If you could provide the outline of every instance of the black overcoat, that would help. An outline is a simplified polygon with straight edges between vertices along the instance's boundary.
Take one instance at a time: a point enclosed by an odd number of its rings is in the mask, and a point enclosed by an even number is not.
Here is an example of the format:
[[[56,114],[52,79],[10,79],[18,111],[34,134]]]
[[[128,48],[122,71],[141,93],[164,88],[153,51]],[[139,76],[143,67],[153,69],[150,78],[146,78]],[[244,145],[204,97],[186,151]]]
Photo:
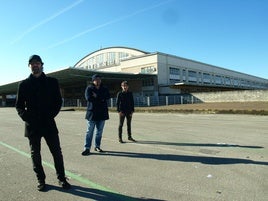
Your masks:
[[[58,134],[58,130],[54,119],[59,112],[62,104],[62,99],[59,87],[58,80],[54,78],[47,77],[43,72],[40,77],[36,78],[31,74],[28,78],[24,80],[19,84],[18,89],[16,100],[16,109],[18,114],[25,123],[25,137],[28,137],[32,135],[49,135]]]
[[[85,98],[87,101],[87,109],[85,117],[85,119],[93,121],[109,120],[108,105],[107,101],[108,101],[110,97],[110,95],[109,90],[101,84],[100,88],[98,89],[96,88],[94,84],[92,84],[87,87],[85,91]],[[94,92],[97,96],[98,97],[94,97],[93,94]]]

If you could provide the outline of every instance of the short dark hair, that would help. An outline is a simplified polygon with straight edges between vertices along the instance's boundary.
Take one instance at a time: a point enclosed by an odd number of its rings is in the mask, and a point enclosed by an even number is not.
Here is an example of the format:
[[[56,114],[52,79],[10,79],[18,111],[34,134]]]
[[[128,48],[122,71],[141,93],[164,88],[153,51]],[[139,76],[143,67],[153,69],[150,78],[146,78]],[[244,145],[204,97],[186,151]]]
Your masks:
[[[123,81],[122,80],[121,85],[128,85],[128,82],[127,81]]]
[[[94,74],[92,77],[92,81],[93,81],[97,78],[101,78],[101,76],[97,74]]]

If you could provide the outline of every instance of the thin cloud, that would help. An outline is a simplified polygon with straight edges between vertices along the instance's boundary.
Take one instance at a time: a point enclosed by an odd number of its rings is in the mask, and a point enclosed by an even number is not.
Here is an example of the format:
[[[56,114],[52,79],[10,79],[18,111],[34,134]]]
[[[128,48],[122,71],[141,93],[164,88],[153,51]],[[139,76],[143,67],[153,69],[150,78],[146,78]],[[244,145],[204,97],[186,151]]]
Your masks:
[[[69,38],[63,40],[47,47],[46,50],[49,49],[51,49],[66,43],[82,36],[88,33],[99,29],[104,27],[126,19],[132,17],[141,13],[143,13],[153,9],[157,7],[160,7],[161,5],[169,3],[169,2],[173,0],[169,0],[152,6],[147,8],[141,9],[136,11],[131,14],[123,16],[113,20],[107,22],[92,28],[88,29],[77,34]]]
[[[12,45],[18,42],[25,37],[25,36],[33,31],[39,27],[51,21],[60,15],[68,11],[84,1],[85,0],[79,0],[75,2],[69,6],[63,9],[49,17],[41,21],[35,25],[31,27],[21,34],[21,35],[11,42],[11,46]]]

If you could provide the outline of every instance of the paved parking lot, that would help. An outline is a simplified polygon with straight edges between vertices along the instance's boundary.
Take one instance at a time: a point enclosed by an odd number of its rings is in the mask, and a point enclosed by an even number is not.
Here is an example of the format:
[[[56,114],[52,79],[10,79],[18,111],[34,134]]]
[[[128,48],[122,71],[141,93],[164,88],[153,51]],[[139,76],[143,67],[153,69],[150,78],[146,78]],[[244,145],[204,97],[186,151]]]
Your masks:
[[[17,115],[14,108],[0,108],[0,158],[1,170],[0,179],[0,201],[26,200],[51,201],[57,200],[68,201],[92,200],[107,201],[130,201],[134,200],[159,201],[167,200],[172,201],[213,201],[217,200],[252,201],[268,201],[268,125],[268,116],[196,114],[135,113],[133,119],[133,136],[139,142],[119,144],[117,137],[118,118],[116,113],[110,113],[110,119],[106,123],[101,147],[106,151],[100,154],[93,151],[90,156],[81,156],[86,128],[85,113],[81,111],[62,111],[56,119],[60,133],[61,142],[65,163],[66,173],[70,182],[73,186],[71,190],[62,190],[57,183],[52,157],[43,140],[42,151],[43,161],[49,187],[46,192],[37,192],[36,187],[36,179],[32,169],[27,138],[23,137],[24,125]]]

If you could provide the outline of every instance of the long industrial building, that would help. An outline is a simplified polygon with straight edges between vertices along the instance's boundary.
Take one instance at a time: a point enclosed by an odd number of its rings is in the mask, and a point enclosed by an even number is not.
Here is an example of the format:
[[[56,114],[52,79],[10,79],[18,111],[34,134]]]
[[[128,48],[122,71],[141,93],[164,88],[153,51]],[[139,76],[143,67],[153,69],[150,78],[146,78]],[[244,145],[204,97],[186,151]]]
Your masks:
[[[121,47],[113,47],[99,50],[92,53],[80,60],[74,67],[79,69],[96,70],[103,72],[112,72],[138,74],[145,74],[156,75],[152,77],[142,80],[142,86],[139,92],[141,95],[150,96],[169,95],[173,94],[188,93],[199,91],[204,91],[250,89],[268,89],[268,80],[254,76],[203,63],[180,57],[159,52],[151,53],[131,48]]]
[[[120,82],[127,79],[135,96],[158,96],[184,94],[195,92],[222,91],[231,90],[241,90],[268,89],[268,80],[263,78],[258,77],[220,67],[184,58],[177,56],[159,52],[149,52],[127,47],[110,47],[98,50],[87,55],[76,63],[74,66],[48,73],[46,72],[49,76],[56,77],[59,81],[63,98],[83,98],[85,89],[91,80],[91,76],[96,73],[101,74],[104,84],[108,86],[113,98],[120,89]],[[2,106],[6,105],[8,97],[14,97],[16,93],[18,82],[12,83],[0,86],[0,93]]]

